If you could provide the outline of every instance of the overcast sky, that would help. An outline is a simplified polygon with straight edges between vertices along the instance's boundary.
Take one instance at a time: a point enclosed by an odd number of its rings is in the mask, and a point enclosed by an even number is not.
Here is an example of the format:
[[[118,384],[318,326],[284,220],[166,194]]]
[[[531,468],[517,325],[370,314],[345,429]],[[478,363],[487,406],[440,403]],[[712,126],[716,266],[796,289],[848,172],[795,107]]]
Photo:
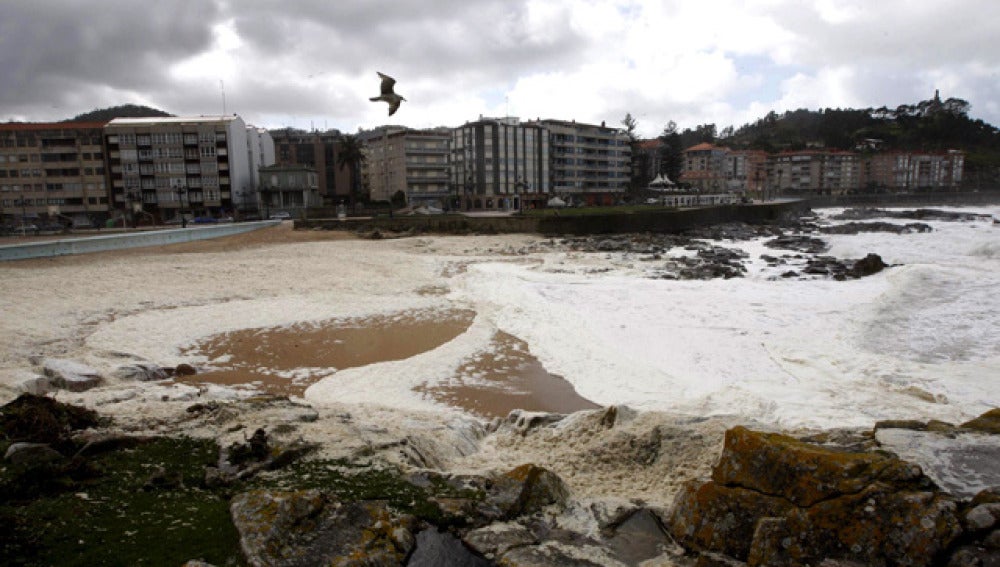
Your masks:
[[[0,0],[0,120],[52,121],[71,117],[89,110],[128,103],[148,105],[177,115],[236,113],[255,126],[355,130],[391,123],[415,127],[456,126],[484,115],[561,119],[618,126],[627,112],[636,118],[641,136],[656,136],[671,119],[682,128],[708,123],[739,126],[767,114],[800,108],[897,106],[930,98],[938,88],[943,98],[956,97],[971,102],[971,116],[1000,125],[1000,3],[996,0],[687,0],[634,1],[574,0],[431,0],[427,1],[347,0],[174,0],[159,2],[132,0]],[[391,119],[384,103],[368,102],[379,90],[376,70],[397,78],[396,92],[408,99]]]

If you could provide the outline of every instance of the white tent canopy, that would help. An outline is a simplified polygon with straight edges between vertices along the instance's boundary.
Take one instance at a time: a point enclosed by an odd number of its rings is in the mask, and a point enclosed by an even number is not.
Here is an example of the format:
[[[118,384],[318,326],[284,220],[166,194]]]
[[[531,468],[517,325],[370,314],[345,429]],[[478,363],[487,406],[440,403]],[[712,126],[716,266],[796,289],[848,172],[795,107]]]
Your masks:
[[[664,187],[673,187],[677,185],[672,181],[665,175],[659,173],[649,184],[649,188]]]
[[[566,202],[557,196],[550,199],[547,203],[547,207],[566,207]]]

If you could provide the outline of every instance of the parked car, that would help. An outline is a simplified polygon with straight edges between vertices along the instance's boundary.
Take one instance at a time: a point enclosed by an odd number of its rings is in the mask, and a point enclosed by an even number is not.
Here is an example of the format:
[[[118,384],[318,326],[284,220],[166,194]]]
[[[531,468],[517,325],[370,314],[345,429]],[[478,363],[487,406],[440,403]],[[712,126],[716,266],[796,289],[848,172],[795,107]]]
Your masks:
[[[207,224],[218,223],[219,221],[213,217],[207,216],[194,217],[193,222],[197,224]]]
[[[277,211],[270,214],[269,219],[274,220],[286,220],[291,219],[291,215],[286,211]]]

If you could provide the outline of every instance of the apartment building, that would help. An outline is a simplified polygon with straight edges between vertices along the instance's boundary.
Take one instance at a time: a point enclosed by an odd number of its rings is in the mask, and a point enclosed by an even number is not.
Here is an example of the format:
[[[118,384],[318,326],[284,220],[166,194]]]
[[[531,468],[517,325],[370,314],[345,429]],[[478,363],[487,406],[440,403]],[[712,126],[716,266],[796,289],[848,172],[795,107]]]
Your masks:
[[[70,222],[79,225],[102,222],[107,218],[108,202],[102,134],[103,122],[64,122],[60,123],[0,123],[0,222],[9,226],[25,222],[64,225]]]
[[[748,198],[763,199],[767,180],[767,153],[759,150],[737,150],[735,151],[727,151],[723,158],[725,182],[726,191]]]
[[[456,206],[463,210],[519,210],[544,206],[553,192],[550,177],[550,137],[548,128],[538,123],[521,123],[517,117],[481,118],[452,130],[451,157],[451,183],[458,195]]]
[[[366,158],[363,164],[363,173],[372,201],[390,201],[400,191],[410,206],[430,206],[444,209],[453,207],[449,170],[452,137],[451,130],[446,128],[419,130],[397,127],[383,127],[360,135],[364,145]]]
[[[305,132],[289,129],[271,131],[275,150],[275,160],[270,163],[285,165],[300,165],[312,167],[318,176],[318,185],[325,204],[335,204],[351,200],[356,181],[350,167],[341,167],[338,163],[340,152],[340,133],[336,131],[322,132]]]
[[[862,167],[861,156],[853,152],[813,150],[787,151],[771,156],[769,183],[779,193],[787,193],[803,195],[840,195],[856,191],[860,187]]]
[[[110,188],[110,207],[137,221],[149,217],[153,222],[174,219],[183,210],[190,210],[194,215],[218,217],[257,210],[259,203],[255,189],[257,172],[252,169],[252,163],[268,165],[265,154],[254,160],[250,157],[267,139],[258,137],[256,145],[248,144],[248,127],[238,115],[222,116],[136,118],[117,118],[106,124],[104,132]]]
[[[683,150],[684,163],[679,182],[683,183],[700,192],[707,193],[719,193],[727,191],[726,157],[730,150],[708,143],[701,143]]]
[[[950,150],[946,152],[924,153],[890,152],[874,154],[866,161],[864,171],[864,187],[870,191],[900,191],[953,190],[958,188],[961,184],[964,166],[964,153],[957,150]]]
[[[527,123],[545,128],[549,133],[549,142],[552,191],[565,199],[578,200],[590,205],[610,205],[624,196],[630,182],[631,145],[627,133],[622,129],[576,122],[547,119]]]

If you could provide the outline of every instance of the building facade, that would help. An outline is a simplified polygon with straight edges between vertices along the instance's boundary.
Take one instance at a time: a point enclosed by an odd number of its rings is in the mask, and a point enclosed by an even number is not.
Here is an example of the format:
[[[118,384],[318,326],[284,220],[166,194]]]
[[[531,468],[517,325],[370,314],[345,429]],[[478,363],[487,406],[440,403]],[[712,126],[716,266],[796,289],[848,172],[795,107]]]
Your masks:
[[[340,152],[340,133],[336,131],[324,132],[305,132],[289,129],[271,131],[275,149],[275,159],[272,163],[284,165],[303,165],[311,167],[316,171],[321,194],[325,204],[331,205],[350,200],[356,181],[350,167],[341,167],[338,163]]]
[[[950,150],[946,152],[926,153],[888,152],[874,154],[866,160],[864,170],[864,186],[867,191],[878,192],[897,192],[942,190],[957,190],[962,180],[964,165],[964,153],[956,150]]]
[[[628,189],[631,173],[631,146],[627,132],[621,129],[607,127],[603,124],[595,125],[547,119],[529,123],[541,126],[549,131],[549,143],[552,192],[560,195],[563,199],[578,200],[590,205],[610,205],[623,197]]]
[[[763,199],[767,180],[767,153],[759,150],[737,150],[735,151],[728,151],[724,157],[724,166],[725,186],[727,191],[742,197],[753,199]]]
[[[62,224],[71,223],[77,226],[105,222],[108,210],[108,193],[106,183],[105,158],[102,140],[103,122],[65,122],[61,123],[0,123],[0,223],[10,226],[29,223]]]
[[[451,183],[456,192],[454,207],[463,210],[519,210],[544,206],[551,195],[549,130],[539,123],[523,124],[515,117],[500,118],[483,118],[452,130],[451,157]]]
[[[110,183],[110,206],[124,215],[161,221],[173,219],[183,210],[189,210],[196,216],[220,217],[257,209],[255,186],[256,172],[251,170],[252,160],[268,166],[263,155],[256,161],[249,156],[257,149],[248,143],[247,127],[239,116],[226,116],[146,118],[117,118],[106,124],[104,132]]]
[[[727,191],[726,164],[726,157],[729,151],[727,148],[717,146],[707,143],[702,143],[688,148],[683,151],[684,162],[679,182],[704,193],[719,193]]]
[[[259,191],[261,207],[260,213],[264,219],[279,211],[284,211],[297,218],[303,216],[307,208],[323,206],[323,198],[320,193],[319,176],[312,167],[304,165],[285,165],[277,164],[259,168]]]
[[[451,189],[450,166],[452,134],[449,129],[418,130],[394,127],[385,127],[367,133],[363,136],[366,158],[363,163],[363,175],[372,201],[391,201],[396,194],[401,192],[405,196],[407,204],[414,207],[429,206],[445,209],[453,207],[452,197],[454,193]]]

